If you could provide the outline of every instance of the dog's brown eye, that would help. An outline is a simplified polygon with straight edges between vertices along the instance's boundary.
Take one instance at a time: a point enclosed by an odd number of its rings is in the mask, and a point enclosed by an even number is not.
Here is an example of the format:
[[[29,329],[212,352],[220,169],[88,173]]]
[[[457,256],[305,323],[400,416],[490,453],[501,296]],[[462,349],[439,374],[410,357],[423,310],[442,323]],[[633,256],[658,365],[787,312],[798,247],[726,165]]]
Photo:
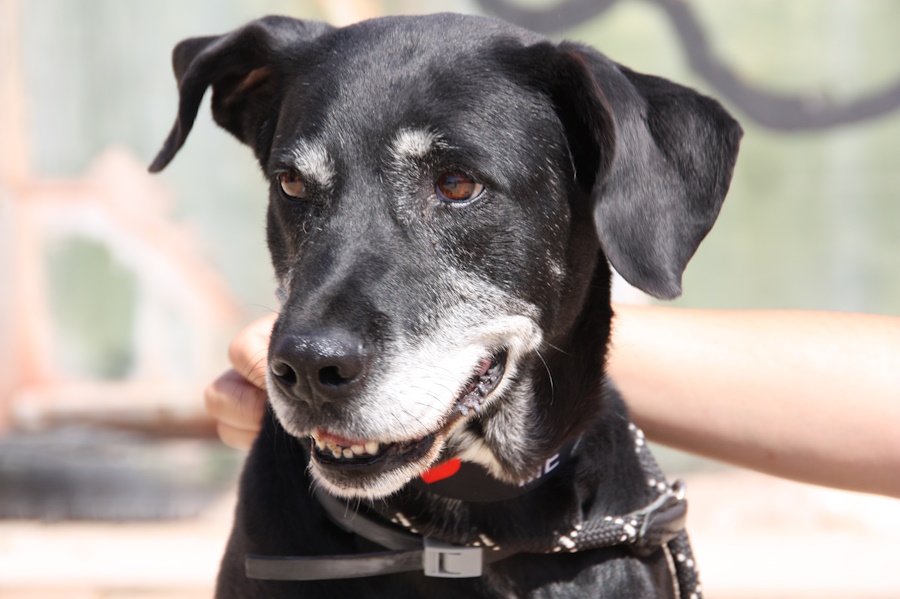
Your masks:
[[[305,183],[295,171],[289,171],[280,174],[278,178],[282,190],[289,198],[300,199],[304,199],[308,196],[308,191]]]
[[[466,202],[475,198],[480,195],[484,188],[482,184],[476,182],[461,173],[455,172],[447,172],[439,176],[436,182],[436,190],[441,197],[450,202]]]

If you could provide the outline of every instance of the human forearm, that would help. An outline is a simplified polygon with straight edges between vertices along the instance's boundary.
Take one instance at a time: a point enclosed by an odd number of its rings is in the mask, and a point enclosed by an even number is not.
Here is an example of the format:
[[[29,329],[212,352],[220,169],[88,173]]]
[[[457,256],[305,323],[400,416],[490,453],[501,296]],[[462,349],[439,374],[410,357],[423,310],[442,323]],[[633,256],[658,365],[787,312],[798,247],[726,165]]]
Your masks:
[[[726,312],[617,306],[609,369],[639,425],[657,442],[766,472],[808,482],[900,496],[900,318],[832,313],[770,311]]]

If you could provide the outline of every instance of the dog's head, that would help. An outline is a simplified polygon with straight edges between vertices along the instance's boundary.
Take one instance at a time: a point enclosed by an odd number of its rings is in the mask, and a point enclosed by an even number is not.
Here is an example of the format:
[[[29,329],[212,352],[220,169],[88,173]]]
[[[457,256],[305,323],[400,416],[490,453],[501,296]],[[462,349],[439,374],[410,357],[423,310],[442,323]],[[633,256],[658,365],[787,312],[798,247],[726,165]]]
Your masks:
[[[544,450],[582,429],[594,398],[570,397],[598,392],[608,331],[608,260],[630,283],[661,298],[677,296],[683,269],[714,222],[730,181],[742,131],[716,102],[665,80],[633,73],[587,47],[554,43],[495,20],[449,15],[372,20],[339,30],[320,23],[269,17],[222,36],[191,39],[177,45],[173,58],[181,99],[175,127],[150,170],[161,170],[185,142],[206,88],[212,86],[214,120],[253,149],[271,186],[267,234],[283,305],[270,342],[268,394],[280,422],[290,434],[314,439],[310,469],[320,483],[338,495],[379,497],[392,493],[450,451],[486,465],[502,480],[527,478]],[[557,377],[588,379],[575,394]],[[572,346],[582,327],[595,338]]]

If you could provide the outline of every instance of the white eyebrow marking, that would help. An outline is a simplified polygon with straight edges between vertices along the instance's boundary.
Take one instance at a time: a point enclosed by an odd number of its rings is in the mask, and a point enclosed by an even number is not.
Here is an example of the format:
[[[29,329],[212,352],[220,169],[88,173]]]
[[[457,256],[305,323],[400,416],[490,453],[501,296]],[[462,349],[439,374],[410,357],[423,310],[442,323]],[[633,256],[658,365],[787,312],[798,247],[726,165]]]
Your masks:
[[[391,149],[392,158],[397,162],[402,162],[412,159],[419,159],[424,157],[434,148],[439,144],[439,136],[433,132],[423,129],[401,129],[394,138]]]
[[[316,142],[312,142],[293,149],[290,154],[293,165],[304,178],[313,181],[323,188],[332,188],[336,174],[334,164],[324,147]]]

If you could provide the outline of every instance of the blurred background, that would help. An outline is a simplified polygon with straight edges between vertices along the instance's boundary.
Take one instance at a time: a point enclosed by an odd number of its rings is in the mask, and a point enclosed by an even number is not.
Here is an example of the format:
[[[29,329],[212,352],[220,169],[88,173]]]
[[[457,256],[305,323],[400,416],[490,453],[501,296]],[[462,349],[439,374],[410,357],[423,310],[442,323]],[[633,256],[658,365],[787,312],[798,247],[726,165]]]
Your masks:
[[[204,108],[189,141],[167,171],[152,178],[145,171],[174,121],[177,95],[168,56],[182,38],[225,32],[264,14],[279,13],[343,24],[384,14],[454,11],[499,16],[548,35],[586,42],[632,68],[688,84],[721,100],[746,129],[733,185],[719,221],[688,268],[678,305],[711,308],[794,308],[900,314],[900,3],[893,0],[357,0],[159,0],[144,3],[115,0],[0,0],[0,598],[209,597],[229,525],[242,453],[219,444],[203,414],[202,388],[227,367],[227,341],[242,325],[275,309],[274,283],[263,238],[266,186],[249,151],[216,127]],[[708,598],[794,597],[900,598],[899,501],[800,485],[661,450],[666,471],[687,477],[692,508],[689,522]],[[624,288],[623,301],[649,301]]]

